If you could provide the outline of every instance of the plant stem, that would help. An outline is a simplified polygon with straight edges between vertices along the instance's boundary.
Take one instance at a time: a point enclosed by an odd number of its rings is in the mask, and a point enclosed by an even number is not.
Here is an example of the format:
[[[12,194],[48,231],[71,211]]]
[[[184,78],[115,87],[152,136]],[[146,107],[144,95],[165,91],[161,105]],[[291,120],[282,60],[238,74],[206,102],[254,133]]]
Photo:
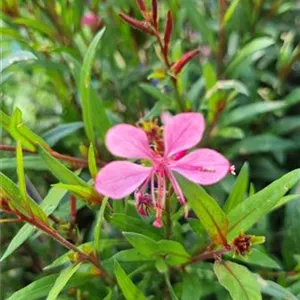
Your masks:
[[[69,242],[69,241],[65,239],[56,231],[52,228],[33,218],[28,217],[24,215],[20,215],[23,221],[24,221],[32,225],[41,230],[48,235],[54,239],[62,245],[68,249],[78,254],[80,260],[89,262],[96,268],[98,272],[98,276],[103,280],[110,284],[111,284],[113,280],[112,279],[110,275],[104,270],[100,263],[97,259],[97,257],[90,255],[82,251],[73,244]]]
[[[51,149],[49,152],[52,156],[60,160],[70,163],[75,169],[80,168],[84,168],[88,166],[88,160],[75,157],[62,154],[59,153]],[[14,152],[16,151],[16,147],[15,146],[3,145],[1,143],[0,148],[0,150],[5,151]],[[38,154],[38,152],[34,152],[26,148],[22,148],[23,152],[25,153],[34,154]],[[103,161],[97,160],[97,166],[104,166],[105,164]]]
[[[184,266],[187,265],[201,261],[202,261],[215,258],[227,253],[231,251],[233,249],[229,248],[222,248],[222,249],[214,251],[206,251],[195,256],[191,258],[189,262],[185,263]]]
[[[222,78],[223,70],[223,62],[225,53],[226,43],[226,38],[224,24],[223,24],[225,12],[226,12],[226,0],[219,0],[219,43],[217,55],[217,65],[218,71],[217,69],[218,77],[220,80]]]
[[[157,29],[155,28],[153,28],[155,36],[159,45],[163,58],[165,65],[168,71],[171,71],[171,64],[168,57],[167,53],[165,53],[163,43],[159,33]],[[176,77],[170,75],[171,80],[173,84],[175,91],[176,100],[180,111],[185,111],[185,107],[184,102],[181,97],[179,93],[178,86],[178,82]]]

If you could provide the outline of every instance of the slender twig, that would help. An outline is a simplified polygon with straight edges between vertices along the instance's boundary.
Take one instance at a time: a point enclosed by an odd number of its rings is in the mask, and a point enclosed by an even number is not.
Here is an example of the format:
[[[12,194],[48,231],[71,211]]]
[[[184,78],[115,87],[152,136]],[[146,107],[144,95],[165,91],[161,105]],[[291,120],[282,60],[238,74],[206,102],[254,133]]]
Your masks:
[[[195,263],[206,260],[213,259],[220,257],[225,254],[233,250],[230,248],[221,248],[223,249],[212,251],[206,251],[195,256],[191,258],[189,262],[185,263],[184,266],[187,265]]]
[[[153,27],[154,33],[161,51],[163,60],[167,70],[171,72],[171,64],[167,55],[164,50],[164,46],[160,35],[157,29]],[[179,93],[178,86],[177,78],[173,76],[170,76],[175,90],[176,100],[180,110],[183,111],[185,111],[185,106]]]
[[[49,154],[58,159],[69,163],[75,168],[84,168],[88,166],[88,160],[75,157],[67,155],[61,154],[51,149],[49,152]],[[15,146],[5,145],[0,145],[0,150],[5,151],[14,152],[16,151],[16,147]],[[26,148],[22,148],[23,152],[23,153],[34,154],[38,154],[38,152],[34,151],[32,151]],[[105,165],[105,163],[103,161],[97,160],[97,165],[100,166],[100,167]]]
[[[226,0],[219,0],[219,44],[218,48],[217,57],[218,78],[221,79],[222,77],[223,69],[224,61],[223,63],[225,53],[226,43],[226,38],[224,24],[224,17],[226,10]]]

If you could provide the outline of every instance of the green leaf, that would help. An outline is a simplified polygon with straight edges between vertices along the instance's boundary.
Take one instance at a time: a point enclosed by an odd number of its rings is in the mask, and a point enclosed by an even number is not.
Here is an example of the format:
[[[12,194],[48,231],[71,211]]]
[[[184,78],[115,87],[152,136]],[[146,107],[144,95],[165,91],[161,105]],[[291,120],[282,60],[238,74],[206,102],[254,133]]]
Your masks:
[[[278,100],[271,102],[264,102],[254,103],[242,106],[239,107],[226,114],[226,118],[222,119],[222,124],[227,126],[232,124],[239,123],[239,122],[244,123],[245,121],[249,121],[262,114],[279,110],[286,109],[300,102],[300,89],[295,89],[288,95],[282,100]]]
[[[228,150],[227,157],[232,158],[238,155],[249,155],[259,153],[263,153],[281,151],[286,151],[291,149],[295,149],[295,143],[287,139],[283,139],[272,135],[265,134],[261,135],[257,135],[248,137],[243,140],[236,143]]]
[[[36,19],[21,18],[17,18],[13,20],[14,25],[15,24],[24,25],[27,27],[46,35],[51,38],[53,37],[55,32],[54,31],[52,28],[46,25],[40,21],[35,18]]]
[[[40,157],[36,156],[29,156],[29,155],[23,157],[24,169],[41,171],[46,170],[47,170],[47,168],[43,161],[42,161]],[[1,158],[0,161],[0,165],[2,170],[13,170],[17,169],[17,163],[16,158]]]
[[[50,290],[54,283],[58,275],[54,274],[53,275],[49,275],[41,278],[35,281],[23,288],[19,290],[9,297],[7,300],[26,300],[30,299],[32,300],[39,299],[46,296]]]
[[[183,275],[183,281],[182,300],[201,299],[202,293],[201,283],[199,278],[197,275],[184,272]]]
[[[227,245],[227,239],[226,239],[228,227],[228,221],[226,216],[216,201],[209,195],[206,192],[202,187],[196,184],[189,181],[180,175],[175,175],[181,188],[188,201],[189,206],[193,209],[200,221],[214,242],[221,245]]]
[[[227,261],[222,261],[214,264],[214,271],[221,285],[223,285],[229,292],[233,300],[239,300],[243,299],[248,300],[258,300],[262,299],[259,286],[254,276],[246,267]]]
[[[50,155],[44,148],[40,147],[39,150],[39,155],[53,175],[60,181],[63,183],[73,185],[77,185],[83,187],[89,187],[89,185],[67,168],[55,158]]]
[[[44,133],[42,136],[49,146],[54,146],[57,142],[73,133],[80,129],[84,126],[83,122],[74,122],[72,123],[60,124],[54,128]]]
[[[224,210],[227,214],[235,207],[240,203],[242,202],[248,189],[249,181],[249,167],[248,163],[244,163],[244,164],[235,182],[230,194],[227,199],[225,203]]]
[[[7,68],[13,64],[17,63],[17,62],[33,60],[37,59],[37,58],[32,52],[26,51],[18,51],[3,59],[1,59],[0,64],[0,73],[1,73]]]
[[[153,255],[153,254],[157,253],[158,249],[157,243],[155,241],[144,235],[132,232],[123,232],[123,234],[130,244],[142,254],[142,255],[149,256]]]
[[[116,278],[117,278],[118,284],[126,300],[145,300],[147,299],[134,283],[132,281],[125,272],[122,268],[117,261],[115,261],[114,266],[114,270]]]
[[[240,0],[233,0],[230,4],[224,16],[223,21],[223,26],[227,26],[226,25],[231,19],[238,6],[240,2]]]
[[[283,195],[287,193],[300,179],[300,168],[290,172],[283,176],[279,179],[275,181],[259,192],[251,196],[246,199],[233,209],[232,209],[228,215],[229,225],[228,240],[231,241],[236,237],[242,232],[244,232],[250,228],[264,215],[270,211],[279,202]]]
[[[57,299],[58,296],[72,276],[74,275],[81,265],[81,263],[79,263],[70,266],[62,271],[58,277],[57,278],[51,290],[50,291],[46,300],[53,300]]]
[[[158,242],[157,243],[159,254],[165,257],[167,263],[171,265],[178,265],[183,264],[189,261],[190,257],[191,258],[189,254],[182,245],[178,242],[170,240],[162,240]]]
[[[21,141],[23,146],[27,148],[31,151],[36,151],[37,147],[36,148],[36,144],[39,144],[46,148],[50,148],[49,147],[45,142],[43,139],[33,132],[27,127],[24,124],[22,120],[22,112],[17,108],[16,108],[13,113],[12,117],[7,116],[4,112],[1,112],[0,119],[0,125],[3,126],[16,141],[20,140]]]
[[[85,186],[71,185],[59,183],[54,185],[53,186],[59,189],[62,189],[67,190],[77,196],[83,201],[90,203],[91,205],[95,204],[99,204],[102,200],[102,196],[101,196],[96,192],[92,186]]]
[[[228,67],[226,71],[226,73],[231,73],[239,66],[240,66],[243,61],[252,55],[256,52],[266,48],[274,44],[274,40],[268,37],[260,37],[252,40],[241,49],[238,52],[238,53],[231,62]]]
[[[0,261],[2,261],[6,258],[11,254],[19,247],[31,236],[32,236],[35,231],[35,228],[29,224],[25,224],[12,239],[9,245],[4,253],[1,258]],[[66,190],[60,190],[53,188],[52,188],[47,195],[41,204],[40,207],[45,213],[47,216],[51,214],[57,207],[62,199],[66,194]]]
[[[101,229],[104,222],[104,214],[106,206],[108,202],[108,198],[106,196],[102,201],[100,210],[99,212],[94,230],[94,248],[96,253],[99,253],[101,248]]]
[[[94,60],[99,43],[105,31],[104,27],[95,37],[90,45],[84,58],[84,61],[81,69],[80,78],[80,92],[82,104],[83,120],[87,136],[92,144],[95,145],[95,140],[94,123],[97,120],[93,120],[93,105],[91,101],[91,91],[90,86],[91,80],[91,76],[93,61]]]
[[[154,259],[154,257],[149,255],[142,255],[137,249],[133,248],[134,249],[129,249],[120,251],[116,253],[113,257],[115,259],[119,262],[134,262],[153,261]]]
[[[234,259],[245,263],[247,264],[260,266],[265,268],[276,269],[282,269],[280,265],[273,259],[267,254],[258,250],[259,249],[254,248],[251,252],[244,257],[242,256],[235,257]]]
[[[221,137],[225,139],[243,139],[245,136],[245,132],[241,129],[237,127],[224,127],[217,130],[216,136]]]
[[[169,96],[163,93],[157,88],[149,84],[140,84],[140,86],[146,93],[150,95],[154,98],[158,100],[162,103],[167,104],[165,105],[172,103],[173,101],[173,99]]]
[[[17,167],[18,183],[20,192],[23,199],[26,204],[27,202],[27,196],[26,187],[24,170],[23,161],[23,154],[22,145],[20,141],[17,141],[16,155],[17,161]]]
[[[154,229],[152,225],[148,225],[140,218],[131,217],[127,215],[123,214],[114,213],[111,217],[109,223],[121,231],[130,232],[134,232],[142,234],[147,236],[155,240],[159,240],[161,239],[163,235],[163,231],[160,229]]]
[[[261,276],[257,275],[257,281],[260,286],[262,293],[269,296],[273,297],[276,299],[280,299],[295,300],[299,299],[299,298],[293,295],[289,290],[274,282],[269,280],[264,280]]]
[[[92,178],[95,178],[98,172],[97,164],[96,161],[95,150],[93,144],[91,143],[89,148],[88,155],[88,163],[90,174]]]
[[[290,202],[295,200],[299,200],[300,199],[300,195],[296,194],[292,194],[294,195],[289,195],[282,197],[278,203],[274,206],[272,210],[273,210],[277,209]]]
[[[21,195],[19,189],[10,179],[0,172],[0,196],[7,200],[9,205],[14,209],[16,209],[20,212],[26,216],[31,218],[33,217],[39,219],[42,223],[48,224],[48,220],[45,214],[34,200],[27,195],[26,196],[26,201]]]
[[[192,0],[186,0],[182,2],[183,8],[187,11],[187,15],[192,24],[194,28],[195,29],[200,32],[203,39],[203,41],[201,42],[208,43],[214,50],[215,46],[214,38],[212,32],[212,31],[208,26],[208,25],[206,18],[205,19],[206,13],[202,11],[199,11],[197,6],[195,2]]]
[[[275,121],[277,122],[272,123],[272,128],[271,126],[270,131],[276,133],[274,134],[282,135],[287,134],[294,131],[299,131],[300,127],[300,116],[287,116],[280,120]]]

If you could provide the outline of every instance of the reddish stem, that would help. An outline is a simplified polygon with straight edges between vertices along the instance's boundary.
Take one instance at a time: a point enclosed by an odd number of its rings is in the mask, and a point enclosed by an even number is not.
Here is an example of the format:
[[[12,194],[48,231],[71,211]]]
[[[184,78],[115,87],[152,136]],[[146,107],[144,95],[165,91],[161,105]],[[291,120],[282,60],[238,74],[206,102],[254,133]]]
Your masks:
[[[50,155],[60,160],[70,163],[72,167],[77,168],[84,168],[88,166],[88,160],[61,154],[51,149],[49,152]],[[5,151],[14,152],[16,151],[16,147],[14,146],[4,145],[0,145],[0,150]],[[22,150],[24,153],[33,154],[38,154],[38,152],[32,151],[26,148],[22,148]],[[96,161],[98,166],[103,166],[106,164],[102,161],[98,160]]]

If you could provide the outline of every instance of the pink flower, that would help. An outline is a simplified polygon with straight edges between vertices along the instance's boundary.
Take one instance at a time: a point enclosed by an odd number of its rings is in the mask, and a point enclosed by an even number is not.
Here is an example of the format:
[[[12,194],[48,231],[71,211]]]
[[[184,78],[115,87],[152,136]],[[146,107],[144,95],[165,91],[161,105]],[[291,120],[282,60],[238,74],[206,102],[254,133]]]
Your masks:
[[[99,25],[100,21],[98,16],[93,12],[89,12],[85,13],[81,20],[81,25],[84,26],[95,27]]]
[[[138,207],[145,203],[145,197],[147,188],[150,183],[151,189],[151,198],[152,204],[156,211],[156,219],[153,224],[157,227],[162,227],[162,212],[165,206],[166,194],[166,180],[168,179],[172,186],[181,204],[185,205],[185,199],[181,189],[173,173],[176,172],[193,182],[203,185],[211,185],[221,180],[230,170],[230,165],[227,159],[214,150],[205,148],[196,150],[187,154],[187,150],[195,146],[201,141],[205,127],[204,117],[198,113],[181,113],[169,119],[167,123],[164,127],[163,138],[164,150],[163,154],[156,152],[150,148],[149,141],[146,132],[141,129],[131,125],[124,124],[116,125],[109,130],[106,136],[106,145],[109,151],[114,155],[130,159],[141,159],[151,161],[151,167],[147,167],[127,161],[115,161],[108,164],[99,172],[96,178],[95,186],[98,192],[113,199],[120,199],[129,195],[135,191],[136,202]],[[140,213],[147,214],[143,209]]]

